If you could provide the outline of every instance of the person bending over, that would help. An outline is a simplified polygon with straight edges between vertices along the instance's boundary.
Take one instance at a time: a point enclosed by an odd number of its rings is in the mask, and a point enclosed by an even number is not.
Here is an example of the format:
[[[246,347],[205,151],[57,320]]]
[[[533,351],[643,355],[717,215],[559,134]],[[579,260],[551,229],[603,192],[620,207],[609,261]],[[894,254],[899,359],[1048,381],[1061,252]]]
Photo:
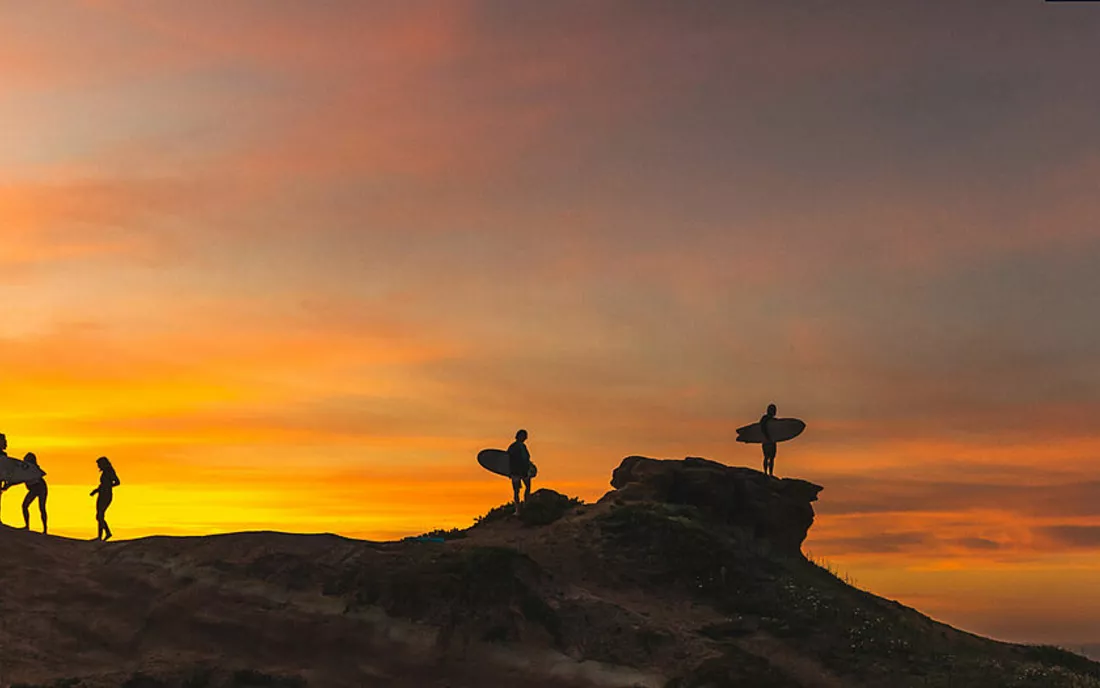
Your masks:
[[[26,483],[27,492],[22,504],[22,511],[24,519],[24,529],[29,529],[30,516],[29,511],[30,507],[34,501],[38,500],[40,514],[44,534],[48,533],[46,504],[48,493],[48,488],[45,478],[43,477],[35,481]],[[35,453],[28,452],[24,457],[23,461],[40,469]],[[46,471],[42,471],[44,477]]]

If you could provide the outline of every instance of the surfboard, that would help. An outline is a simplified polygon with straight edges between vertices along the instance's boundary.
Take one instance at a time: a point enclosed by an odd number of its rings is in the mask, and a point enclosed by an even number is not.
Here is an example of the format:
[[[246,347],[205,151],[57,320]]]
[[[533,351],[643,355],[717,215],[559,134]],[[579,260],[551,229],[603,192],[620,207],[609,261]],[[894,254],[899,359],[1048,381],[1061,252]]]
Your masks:
[[[806,426],[802,420],[794,418],[774,418],[768,422],[769,434],[774,442],[788,441],[802,433]],[[737,441],[747,443],[765,443],[766,441],[760,423],[756,422],[737,429]]]
[[[480,451],[477,457],[478,462],[482,467],[491,472],[502,476],[509,477],[509,456],[506,450],[492,449],[485,449]],[[534,478],[537,474],[537,468],[532,461],[528,478]]]
[[[44,477],[45,473],[38,467],[18,459],[5,456],[0,456],[0,481],[10,484],[17,484],[21,483],[34,482]]]

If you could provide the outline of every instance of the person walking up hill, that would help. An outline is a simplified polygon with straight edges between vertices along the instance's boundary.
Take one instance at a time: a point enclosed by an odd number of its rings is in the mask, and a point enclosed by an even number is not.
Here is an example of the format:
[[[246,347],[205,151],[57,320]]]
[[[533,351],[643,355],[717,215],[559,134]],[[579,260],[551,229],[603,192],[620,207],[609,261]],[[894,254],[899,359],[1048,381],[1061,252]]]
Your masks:
[[[98,457],[96,463],[101,472],[99,486],[90,492],[90,496],[98,496],[96,502],[97,540],[108,540],[113,536],[105,518],[106,511],[113,500],[113,488],[121,484],[116,472],[111,463],[107,457]]]

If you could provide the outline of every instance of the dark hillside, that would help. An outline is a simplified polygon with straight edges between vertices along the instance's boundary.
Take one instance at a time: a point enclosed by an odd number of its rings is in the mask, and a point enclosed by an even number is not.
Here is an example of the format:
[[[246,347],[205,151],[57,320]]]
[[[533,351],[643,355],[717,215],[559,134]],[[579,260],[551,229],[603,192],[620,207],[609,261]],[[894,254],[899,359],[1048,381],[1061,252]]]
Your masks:
[[[451,686],[646,686],[650,687],[757,686],[823,687],[1100,686],[1100,665],[1062,650],[997,643],[933,621],[913,610],[854,588],[804,558],[799,549],[814,519],[812,504],[821,488],[805,481],[777,478],[700,459],[665,462],[630,456],[614,471],[613,490],[595,505],[582,505],[548,489],[537,492],[522,519],[497,508],[465,532],[436,533],[445,541],[362,542],[338,537],[256,533],[190,538],[158,537],[104,544],[72,541],[7,529],[0,530],[0,551],[7,563],[0,572],[0,686]]]

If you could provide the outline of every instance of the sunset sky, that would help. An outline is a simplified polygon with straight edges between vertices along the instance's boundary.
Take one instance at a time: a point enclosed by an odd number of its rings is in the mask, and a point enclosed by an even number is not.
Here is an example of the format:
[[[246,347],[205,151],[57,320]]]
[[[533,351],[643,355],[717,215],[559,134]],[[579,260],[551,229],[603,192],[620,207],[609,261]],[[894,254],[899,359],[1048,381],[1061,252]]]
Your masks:
[[[109,519],[118,537],[272,529],[386,539],[469,522],[511,496],[508,483],[479,469],[473,456],[527,427],[542,486],[595,500],[623,456],[700,457],[759,467],[759,447],[734,444],[734,428],[757,419],[770,401],[809,424],[804,436],[780,447],[776,472],[824,485],[807,548],[865,587],[969,630],[1016,641],[1100,643],[1100,5],[1029,0],[792,2],[280,1],[189,2],[41,1],[0,5],[0,424],[14,457],[35,450],[49,475],[52,532],[94,537],[95,457],[109,455],[122,478]],[[19,525],[20,486],[1,498],[3,523]]]

